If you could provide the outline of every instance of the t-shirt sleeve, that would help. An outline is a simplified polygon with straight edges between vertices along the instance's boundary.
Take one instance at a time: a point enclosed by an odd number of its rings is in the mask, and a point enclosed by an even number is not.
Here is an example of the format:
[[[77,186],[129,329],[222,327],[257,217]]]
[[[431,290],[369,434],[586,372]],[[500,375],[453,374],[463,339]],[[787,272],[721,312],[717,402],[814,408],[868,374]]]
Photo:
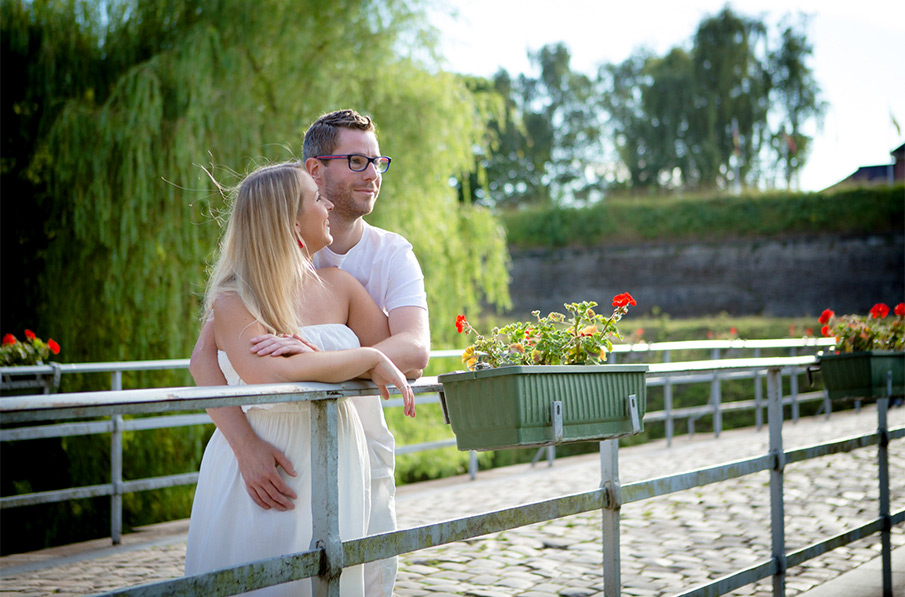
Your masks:
[[[385,306],[387,312],[400,307],[416,306],[427,309],[427,304],[423,273],[410,245],[406,243],[395,250],[390,266],[389,281],[387,288]]]

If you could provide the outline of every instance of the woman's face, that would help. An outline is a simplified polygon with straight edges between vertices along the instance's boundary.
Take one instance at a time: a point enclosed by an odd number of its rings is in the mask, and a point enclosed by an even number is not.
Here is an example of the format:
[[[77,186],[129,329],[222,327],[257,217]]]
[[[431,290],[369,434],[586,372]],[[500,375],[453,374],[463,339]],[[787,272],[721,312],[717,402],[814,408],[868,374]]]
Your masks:
[[[316,252],[332,243],[333,239],[330,230],[328,215],[333,208],[333,204],[319,194],[316,184],[307,173],[302,173],[302,197],[299,212],[296,223],[296,230],[304,245],[303,249],[309,256],[313,256]]]

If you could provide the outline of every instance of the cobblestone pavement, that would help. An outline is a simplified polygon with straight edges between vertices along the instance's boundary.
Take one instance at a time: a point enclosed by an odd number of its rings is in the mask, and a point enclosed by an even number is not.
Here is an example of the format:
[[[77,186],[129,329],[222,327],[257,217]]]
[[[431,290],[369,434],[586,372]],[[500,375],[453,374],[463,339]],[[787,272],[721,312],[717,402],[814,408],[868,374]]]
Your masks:
[[[621,576],[624,596],[672,595],[770,557],[769,472],[761,473],[630,504],[621,509]],[[602,595],[601,513],[594,511],[400,556],[397,596],[473,595],[479,597],[522,595],[530,597]],[[125,546],[96,551],[90,559],[53,550],[1,558],[0,597],[18,595],[84,595],[182,575],[185,546],[185,521],[167,524],[172,531],[149,541],[128,537]],[[406,528],[593,489],[600,483],[599,457],[591,455],[557,460],[554,467],[522,465],[479,473],[477,481],[456,478],[400,487],[396,501],[400,527]],[[795,550],[877,517],[876,447],[787,465],[784,477],[787,550]],[[669,449],[662,440],[620,450],[619,471],[622,485],[767,453],[768,435],[765,429],[724,431],[719,439],[701,434],[676,438]],[[788,571],[786,595],[794,597],[879,556],[878,534],[820,556]],[[785,423],[784,448],[789,449],[875,431],[877,424],[875,408],[866,406],[859,413],[849,412]],[[890,445],[891,511],[905,508],[905,447],[899,439]],[[731,595],[772,595],[769,579],[742,588]],[[905,407],[890,410],[889,427],[905,427]],[[905,528],[899,524],[892,532],[893,548],[905,546]],[[51,567],[31,563],[42,558],[57,557]]]

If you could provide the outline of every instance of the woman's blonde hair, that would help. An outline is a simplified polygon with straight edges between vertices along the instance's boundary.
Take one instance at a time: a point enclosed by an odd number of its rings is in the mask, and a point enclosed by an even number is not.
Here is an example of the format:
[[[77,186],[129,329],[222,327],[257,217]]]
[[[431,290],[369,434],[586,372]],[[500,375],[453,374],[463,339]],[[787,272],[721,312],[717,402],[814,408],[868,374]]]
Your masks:
[[[238,185],[226,230],[220,245],[219,257],[209,282],[205,303],[205,312],[210,315],[215,300],[224,293],[235,292],[258,322],[271,334],[294,334],[301,323],[297,312],[299,297],[305,284],[311,279],[317,279],[309,260],[299,248],[294,224],[302,208],[302,180],[309,175],[300,162],[286,162],[261,167],[250,174]]]

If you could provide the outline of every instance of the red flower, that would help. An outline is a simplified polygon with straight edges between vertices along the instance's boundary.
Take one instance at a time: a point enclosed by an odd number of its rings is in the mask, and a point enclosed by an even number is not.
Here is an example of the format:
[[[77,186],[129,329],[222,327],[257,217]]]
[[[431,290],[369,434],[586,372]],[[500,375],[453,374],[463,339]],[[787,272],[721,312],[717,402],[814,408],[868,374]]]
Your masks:
[[[36,338],[35,334],[30,330],[25,328],[24,333],[27,340],[32,341]]]
[[[809,327],[807,328],[806,329],[806,336],[811,337],[813,336],[813,329]]]
[[[12,334],[8,333],[3,336],[2,343],[2,345],[11,345],[16,343],[16,339]]]
[[[636,306],[636,302],[631,295],[627,292],[617,295],[613,299],[612,306],[617,307],[624,307],[628,305]]]
[[[900,303],[898,304],[897,304],[894,310],[895,315],[900,316],[905,316],[905,303]]]
[[[823,337],[831,337],[832,333],[831,335],[830,329],[828,325],[824,325],[821,330],[821,333]]]
[[[821,315],[818,320],[819,323],[824,325],[828,324],[829,320],[836,314],[831,310],[826,308]]]
[[[54,355],[59,354],[60,350],[60,347],[58,343],[51,338],[49,338],[47,344],[50,350]]]
[[[889,311],[889,307],[882,303],[877,303],[871,308],[870,312],[872,318],[877,319],[883,319],[888,315]]]
[[[455,323],[458,333],[462,333],[467,322],[465,315],[458,315]]]

